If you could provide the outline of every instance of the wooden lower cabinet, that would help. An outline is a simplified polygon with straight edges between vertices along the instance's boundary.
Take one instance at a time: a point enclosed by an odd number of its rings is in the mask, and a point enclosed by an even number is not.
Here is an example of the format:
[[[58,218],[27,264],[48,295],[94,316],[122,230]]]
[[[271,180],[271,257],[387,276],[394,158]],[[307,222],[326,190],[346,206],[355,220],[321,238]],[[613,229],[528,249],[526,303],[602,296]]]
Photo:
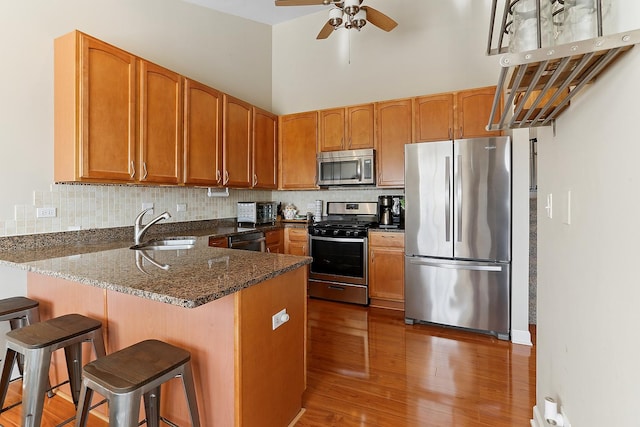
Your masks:
[[[228,238],[226,237],[218,237],[218,238],[211,236],[210,238],[209,236],[208,246],[214,247],[227,248],[228,248]]]
[[[278,229],[265,232],[266,246],[267,252],[274,253],[285,253],[284,246],[285,248],[284,239],[284,229]]]
[[[288,426],[302,409],[302,396],[306,383],[306,298],[307,268],[299,268],[196,308],[187,308],[35,273],[28,273],[27,296],[40,301],[40,315],[42,320],[70,313],[79,313],[102,321],[107,354],[146,339],[162,340],[190,351],[201,426],[279,427]],[[179,381],[170,381],[162,388],[161,414],[178,425],[190,425],[184,392]],[[64,352],[54,352],[50,371],[51,383],[58,384],[67,379]],[[289,321],[272,331],[272,316],[285,308],[290,317]],[[94,359],[91,346],[85,345],[83,349],[83,362]],[[70,398],[69,385],[63,385],[58,392]],[[94,409],[105,415],[106,404]]]
[[[285,253],[294,255],[307,256],[309,255],[309,243],[308,232],[306,228],[285,228]]]
[[[404,310],[404,233],[396,232],[386,232],[370,231],[369,236],[369,286],[370,306],[387,308],[399,310]]]

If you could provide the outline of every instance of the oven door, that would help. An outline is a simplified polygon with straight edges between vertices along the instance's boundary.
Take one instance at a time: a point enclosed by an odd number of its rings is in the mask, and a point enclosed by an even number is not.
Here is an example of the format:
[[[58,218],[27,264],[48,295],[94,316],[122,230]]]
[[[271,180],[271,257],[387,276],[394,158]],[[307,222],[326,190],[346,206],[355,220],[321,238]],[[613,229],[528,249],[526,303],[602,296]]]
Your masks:
[[[313,259],[310,269],[310,278],[321,280],[366,286],[368,277],[367,260],[367,237],[351,238],[336,238],[330,237],[310,236],[310,255]]]

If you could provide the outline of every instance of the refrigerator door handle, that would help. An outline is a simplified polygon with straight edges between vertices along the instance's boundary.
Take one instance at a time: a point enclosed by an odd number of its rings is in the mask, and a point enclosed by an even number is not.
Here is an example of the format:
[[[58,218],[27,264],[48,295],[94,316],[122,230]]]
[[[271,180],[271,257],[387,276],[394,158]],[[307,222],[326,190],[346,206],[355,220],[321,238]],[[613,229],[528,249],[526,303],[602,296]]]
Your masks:
[[[463,204],[462,195],[462,155],[458,155],[457,175],[457,191],[456,189],[457,205],[456,207],[457,211],[457,228],[456,232],[458,237],[457,241],[462,243],[462,202]]]
[[[463,270],[484,271],[490,271],[499,272],[503,270],[503,267],[500,265],[486,265],[472,264],[454,263],[440,262],[428,261],[422,260],[418,258],[408,258],[409,263],[419,265],[434,267],[453,269]]]
[[[445,159],[445,238],[448,243],[451,239],[450,233],[451,231],[451,195],[450,191],[451,169],[450,165],[451,161],[449,155]]]

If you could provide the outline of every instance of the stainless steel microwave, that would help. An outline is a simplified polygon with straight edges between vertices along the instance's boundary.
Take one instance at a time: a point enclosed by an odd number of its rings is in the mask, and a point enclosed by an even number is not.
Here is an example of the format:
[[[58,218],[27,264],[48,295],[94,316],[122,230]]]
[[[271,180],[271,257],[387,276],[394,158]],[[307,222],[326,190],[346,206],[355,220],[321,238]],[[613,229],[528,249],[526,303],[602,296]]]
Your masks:
[[[363,185],[375,185],[375,149],[361,149],[359,150],[352,150],[325,152],[317,153],[318,184],[320,186]]]

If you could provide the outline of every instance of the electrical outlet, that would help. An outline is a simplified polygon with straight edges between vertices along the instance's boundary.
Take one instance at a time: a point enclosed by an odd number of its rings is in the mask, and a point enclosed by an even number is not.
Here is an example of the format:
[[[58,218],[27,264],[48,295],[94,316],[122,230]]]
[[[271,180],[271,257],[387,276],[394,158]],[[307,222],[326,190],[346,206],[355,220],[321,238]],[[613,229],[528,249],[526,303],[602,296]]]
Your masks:
[[[58,210],[54,207],[44,207],[42,208],[37,208],[36,214],[38,219],[39,218],[51,218],[56,217],[56,212]]]
[[[187,210],[187,204],[184,204],[180,203],[176,205],[176,211],[179,212],[183,212]]]
[[[272,316],[272,330],[276,329],[288,321],[290,317],[289,316],[286,311],[286,309],[282,309],[281,311]]]

